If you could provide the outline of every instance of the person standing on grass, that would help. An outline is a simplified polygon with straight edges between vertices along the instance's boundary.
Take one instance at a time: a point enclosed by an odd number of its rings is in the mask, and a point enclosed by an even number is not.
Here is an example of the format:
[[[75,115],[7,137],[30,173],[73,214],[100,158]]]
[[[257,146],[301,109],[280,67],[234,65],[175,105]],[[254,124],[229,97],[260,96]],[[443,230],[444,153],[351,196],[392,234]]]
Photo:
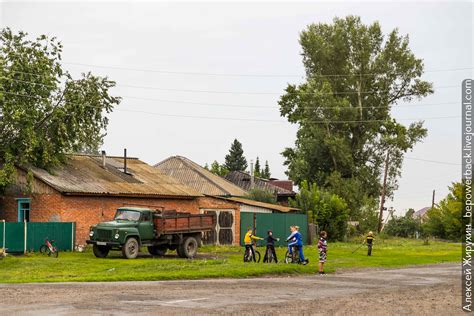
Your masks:
[[[277,256],[275,251],[274,244],[275,241],[279,241],[279,238],[275,238],[271,230],[270,229],[267,233],[266,244],[267,249],[265,253],[264,260],[264,262],[268,262],[268,256],[269,250],[272,252],[275,263],[278,263]]]
[[[327,235],[326,231],[321,231],[320,236],[317,247],[318,247],[319,255],[319,272],[320,276],[325,274],[324,269],[324,263],[326,262],[327,258]]]
[[[366,238],[366,243],[368,248],[368,252],[367,255],[370,256],[371,256],[373,243],[374,239],[372,230],[371,232],[370,230]]]

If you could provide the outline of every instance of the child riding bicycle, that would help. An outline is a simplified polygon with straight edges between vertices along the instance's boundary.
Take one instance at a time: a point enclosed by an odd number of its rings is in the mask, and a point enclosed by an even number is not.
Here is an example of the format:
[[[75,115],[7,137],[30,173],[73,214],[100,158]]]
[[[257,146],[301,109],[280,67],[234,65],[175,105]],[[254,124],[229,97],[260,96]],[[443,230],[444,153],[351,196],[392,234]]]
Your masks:
[[[298,250],[299,254],[299,258],[301,263],[306,264],[308,263],[308,260],[304,258],[303,249],[303,245],[302,236],[300,232],[299,231],[299,227],[295,225],[291,225],[293,226],[290,226],[291,234],[287,239],[288,245],[288,252],[291,257],[293,252],[293,247],[294,247]]]
[[[253,246],[253,240],[262,240],[265,238],[261,238],[253,235],[252,232],[252,228],[248,228],[247,232],[244,237],[245,250],[246,252],[248,251],[251,253],[253,261],[255,262],[256,261],[255,256],[255,252]]]
[[[276,252],[274,247],[274,243],[275,241],[279,241],[279,238],[277,238],[273,237],[273,232],[270,230],[269,229],[267,233],[266,244],[266,250],[264,258],[264,262],[270,262],[269,257],[270,251],[276,264],[277,263],[278,263]]]

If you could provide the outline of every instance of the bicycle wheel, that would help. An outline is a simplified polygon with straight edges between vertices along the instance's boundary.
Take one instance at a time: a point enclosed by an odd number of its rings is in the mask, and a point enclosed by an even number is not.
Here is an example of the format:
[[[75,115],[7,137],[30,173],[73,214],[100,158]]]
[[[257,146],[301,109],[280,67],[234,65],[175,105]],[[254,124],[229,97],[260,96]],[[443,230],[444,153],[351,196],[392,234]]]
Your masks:
[[[55,250],[51,252],[50,253],[49,255],[55,258],[58,258],[59,253],[57,249],[53,249]]]
[[[39,252],[42,254],[46,254],[47,249],[50,249],[45,245],[41,245],[39,249]]]
[[[261,258],[260,258],[261,256],[259,251],[255,250],[254,253],[255,251],[255,262],[259,263]]]
[[[273,251],[270,249],[268,249],[267,252],[267,262],[270,263],[275,262],[275,259],[273,255]]]
[[[288,250],[287,249],[285,256],[285,263],[288,264],[293,262],[293,260],[291,259],[293,259],[291,254],[290,254]]]
[[[244,253],[243,260],[245,262],[249,262],[250,258],[248,257],[250,257],[248,249],[246,249]]]

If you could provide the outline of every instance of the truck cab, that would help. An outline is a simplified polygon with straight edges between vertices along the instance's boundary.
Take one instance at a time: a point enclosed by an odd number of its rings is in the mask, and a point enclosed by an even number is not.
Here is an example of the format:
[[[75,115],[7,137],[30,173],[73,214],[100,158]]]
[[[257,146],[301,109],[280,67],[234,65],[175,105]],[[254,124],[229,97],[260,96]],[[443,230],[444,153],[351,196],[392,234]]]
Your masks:
[[[215,225],[215,218],[208,215],[198,214],[181,213],[174,211],[160,211],[148,208],[134,207],[120,207],[116,212],[113,220],[99,223],[90,227],[89,238],[86,242],[93,246],[93,251],[95,256],[101,258],[105,258],[108,254],[110,250],[121,250],[124,257],[131,259],[137,257],[140,247],[147,247],[149,253],[155,256],[163,256],[167,250],[177,250],[179,256],[189,258],[194,257],[200,244],[202,232],[212,229]]]

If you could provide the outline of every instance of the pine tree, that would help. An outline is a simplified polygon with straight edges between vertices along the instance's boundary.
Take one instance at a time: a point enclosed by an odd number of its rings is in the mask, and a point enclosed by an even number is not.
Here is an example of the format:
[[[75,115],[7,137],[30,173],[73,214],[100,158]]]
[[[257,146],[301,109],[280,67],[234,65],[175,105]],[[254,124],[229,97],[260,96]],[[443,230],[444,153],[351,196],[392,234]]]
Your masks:
[[[257,177],[261,177],[261,169],[259,159],[259,157],[257,156],[255,164],[254,172],[254,176]]]
[[[271,174],[269,166],[268,161],[265,162],[265,167],[262,171],[261,173],[261,177],[265,179],[269,179],[271,176]]]
[[[228,155],[226,155],[225,160],[225,165],[224,163],[225,168],[229,170],[230,171],[245,171],[247,168],[247,162],[244,156],[243,155],[243,151],[242,144],[236,139],[235,139],[232,144]]]

